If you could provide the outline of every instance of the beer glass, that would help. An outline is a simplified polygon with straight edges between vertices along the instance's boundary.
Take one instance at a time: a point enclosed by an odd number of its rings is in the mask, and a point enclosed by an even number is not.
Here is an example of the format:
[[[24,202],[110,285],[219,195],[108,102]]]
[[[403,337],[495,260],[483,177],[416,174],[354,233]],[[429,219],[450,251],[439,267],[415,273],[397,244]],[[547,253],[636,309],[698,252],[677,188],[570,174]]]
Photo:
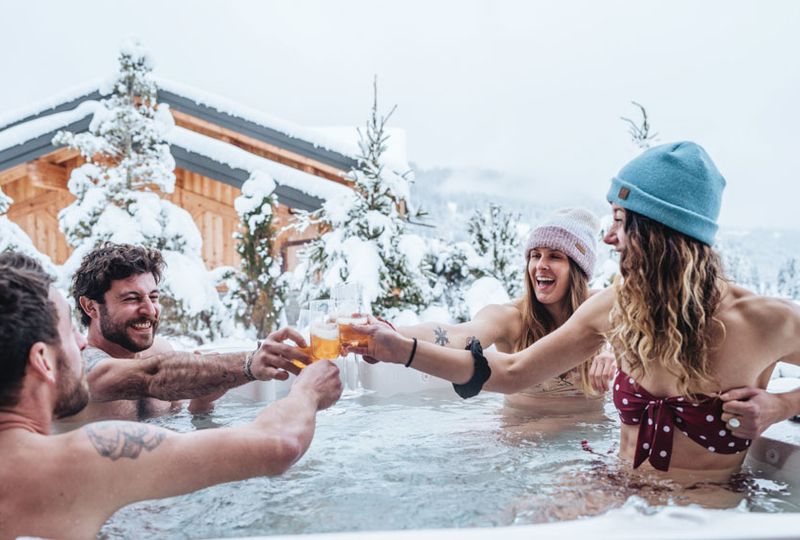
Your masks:
[[[295,327],[298,333],[302,335],[306,343],[306,347],[299,347],[301,351],[308,355],[314,361],[311,345],[310,329],[313,318],[318,318],[320,315],[308,309],[301,309],[299,312],[297,321]],[[301,369],[305,368],[305,364],[297,360],[291,360],[292,363]]]
[[[340,350],[339,329],[335,321],[331,320],[327,317],[323,317],[311,322],[310,330],[311,346],[312,356],[316,359],[333,360],[339,357]]]
[[[357,347],[368,347],[368,337],[357,332],[351,325],[358,324],[367,324],[368,320],[363,297],[363,287],[358,283],[342,283],[333,287],[332,292],[340,335],[341,344]]]
[[[311,355],[314,360],[326,359],[331,360],[338,358],[340,350],[339,337],[339,330],[335,320],[334,303],[330,300],[316,300],[309,302],[309,307],[307,315],[311,349]]]

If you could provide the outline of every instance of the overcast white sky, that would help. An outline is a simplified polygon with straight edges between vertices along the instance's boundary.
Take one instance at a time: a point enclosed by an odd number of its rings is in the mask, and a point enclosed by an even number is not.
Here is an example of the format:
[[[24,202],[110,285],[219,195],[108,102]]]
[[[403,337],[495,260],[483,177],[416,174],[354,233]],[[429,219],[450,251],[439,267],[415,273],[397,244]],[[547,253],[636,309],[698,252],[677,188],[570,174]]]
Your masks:
[[[409,158],[422,166],[480,167],[504,171],[530,179],[520,195],[546,199],[551,191],[577,191],[603,198],[610,178],[634,153],[619,117],[634,115],[631,99],[645,104],[662,142],[691,138],[705,146],[728,181],[721,218],[724,226],[800,228],[800,112],[800,2],[676,1],[416,1],[176,1],[58,1],[10,0],[3,3],[0,24],[0,112],[21,107],[85,81],[114,73],[117,48],[125,36],[136,35],[153,52],[158,75],[213,92],[305,125],[350,125],[363,123],[370,107],[372,75],[378,73],[381,103],[399,105],[392,125],[407,129]]]

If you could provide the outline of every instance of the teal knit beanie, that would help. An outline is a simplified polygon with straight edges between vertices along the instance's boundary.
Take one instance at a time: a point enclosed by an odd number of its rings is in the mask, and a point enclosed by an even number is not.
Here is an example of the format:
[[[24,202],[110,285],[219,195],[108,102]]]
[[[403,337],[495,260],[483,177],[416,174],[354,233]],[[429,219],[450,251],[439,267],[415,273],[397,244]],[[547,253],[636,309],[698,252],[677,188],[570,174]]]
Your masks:
[[[647,150],[624,166],[612,180],[612,184],[607,196],[608,201],[649,218],[706,244],[713,245],[718,226],[716,222],[720,211],[722,193],[726,182],[704,149],[694,142],[678,142],[658,146]]]

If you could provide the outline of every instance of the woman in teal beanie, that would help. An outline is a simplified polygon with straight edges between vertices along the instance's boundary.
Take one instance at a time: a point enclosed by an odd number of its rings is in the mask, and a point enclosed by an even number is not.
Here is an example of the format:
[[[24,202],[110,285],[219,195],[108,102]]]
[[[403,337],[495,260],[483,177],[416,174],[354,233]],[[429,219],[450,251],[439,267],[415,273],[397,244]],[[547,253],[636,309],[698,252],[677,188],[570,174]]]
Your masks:
[[[479,346],[461,352],[407,339],[379,324],[362,327],[371,337],[369,348],[353,350],[369,358],[402,364],[454,382],[455,391],[467,398],[483,389],[509,394],[575,367],[608,339],[621,366],[613,385],[614,401],[621,417],[620,456],[634,468],[688,482],[726,482],[740,468],[752,439],[769,424],[800,413],[800,391],[768,395],[764,390],[777,360],[800,364],[800,306],[780,299],[760,297],[725,280],[719,257],[712,247],[725,181],[705,151],[696,143],[680,142],[653,147],[629,163],[613,178],[608,197],[613,209],[614,225],[604,239],[621,253],[621,280],[587,300],[562,327],[515,354],[483,353]]]

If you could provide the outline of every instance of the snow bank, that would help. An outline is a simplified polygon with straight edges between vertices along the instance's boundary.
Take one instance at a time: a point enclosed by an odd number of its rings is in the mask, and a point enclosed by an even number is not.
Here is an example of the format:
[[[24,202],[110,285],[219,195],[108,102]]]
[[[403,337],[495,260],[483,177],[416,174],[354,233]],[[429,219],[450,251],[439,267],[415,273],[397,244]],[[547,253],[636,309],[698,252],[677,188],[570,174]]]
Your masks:
[[[476,280],[470,287],[465,294],[465,299],[469,312],[470,319],[474,318],[478,311],[487,305],[492,304],[501,304],[508,303],[510,299],[501,282],[495,278],[491,277],[483,277]]]

